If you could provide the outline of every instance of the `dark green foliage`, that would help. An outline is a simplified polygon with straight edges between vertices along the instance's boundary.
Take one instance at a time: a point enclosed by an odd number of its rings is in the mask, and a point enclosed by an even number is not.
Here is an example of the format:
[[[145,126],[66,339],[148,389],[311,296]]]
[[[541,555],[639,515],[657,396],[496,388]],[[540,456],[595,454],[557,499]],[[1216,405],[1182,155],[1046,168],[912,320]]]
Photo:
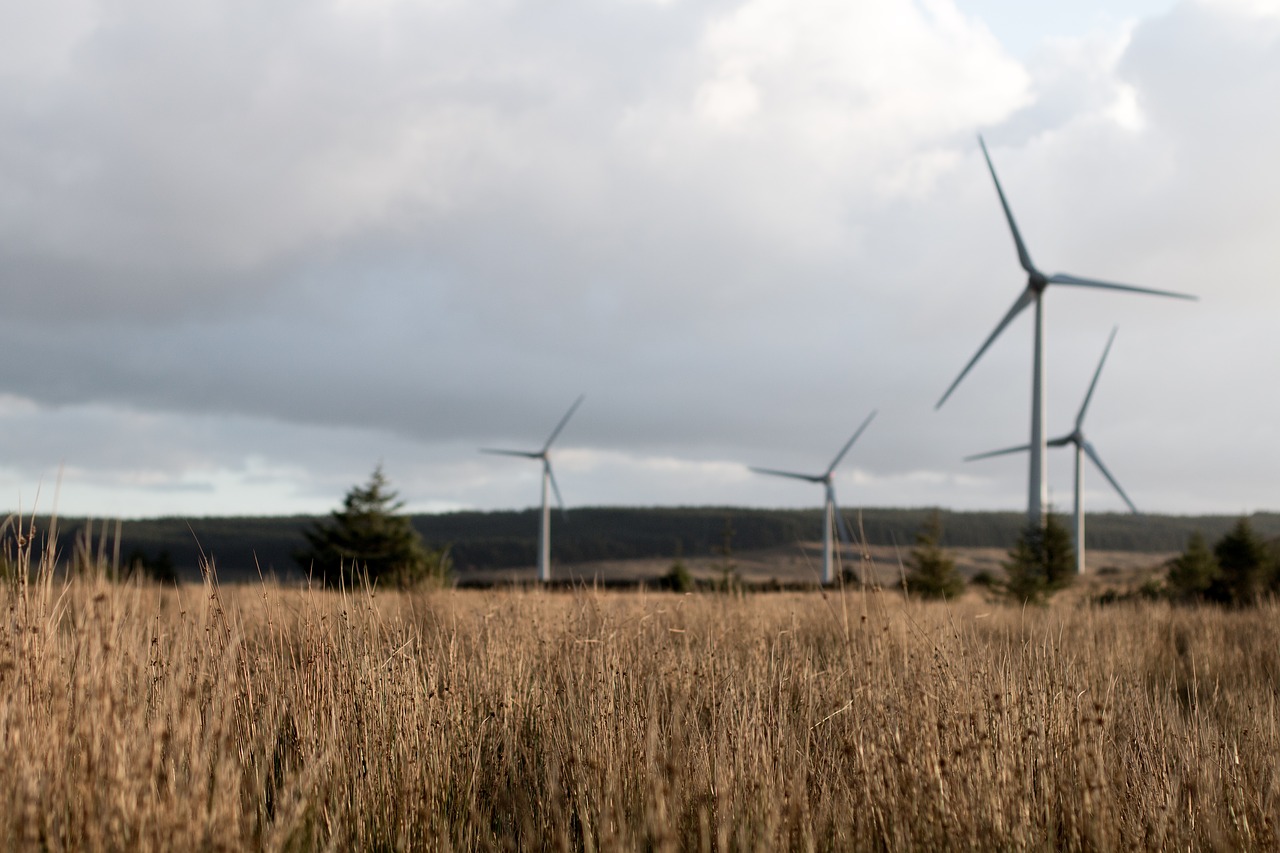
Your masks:
[[[162,549],[154,556],[139,548],[133,548],[120,570],[120,579],[140,577],[162,584],[171,585],[178,584],[179,578],[172,556],[167,549]]]
[[[973,585],[990,589],[995,589],[999,585],[998,580],[992,572],[985,569],[983,569],[976,572],[970,580]]]
[[[735,528],[734,547],[740,554],[764,549],[793,548],[797,542],[809,540],[822,523],[821,510],[788,510],[711,507],[668,507],[656,508],[586,507],[573,510],[573,524],[561,527],[554,540],[558,559],[564,563],[641,558],[672,559],[674,542],[681,541],[685,557],[718,557],[725,514],[732,513]],[[427,541],[451,541],[451,555],[458,570],[528,566],[534,563],[538,524],[535,509],[518,512],[465,512],[413,517],[415,526]],[[1099,549],[1177,552],[1191,531],[1202,528],[1209,537],[1221,535],[1235,520],[1222,517],[1186,517],[1099,513],[1090,515],[1090,544]],[[940,515],[949,548],[1006,546],[1020,535],[1026,514],[1003,512],[956,512],[943,510]],[[862,529],[869,546],[911,542],[934,510],[873,508],[860,511]],[[1280,515],[1254,516],[1255,529],[1280,536]]]
[[[682,593],[692,591],[695,585],[693,577],[683,560],[677,558],[666,573],[660,580],[660,586],[664,589]]]
[[[821,511],[711,507],[588,507],[574,509],[572,524],[562,526],[555,536],[556,558],[564,563],[641,558],[671,560],[674,542],[682,542],[684,557],[717,557],[726,513],[732,513],[735,527],[734,546],[739,553],[795,547],[821,525]],[[293,558],[307,544],[302,533],[316,524],[315,516],[221,517],[125,520],[120,527],[124,554],[135,547],[153,555],[168,550],[183,581],[199,581],[201,556],[215,561],[222,582],[257,582],[260,574],[287,582],[306,580]],[[471,568],[491,569],[534,565],[538,527],[537,510],[461,512],[411,516],[413,526],[427,543],[449,543],[452,562],[461,575]],[[1102,513],[1090,515],[1090,544],[1099,549],[1180,552],[1191,532],[1201,529],[1209,543],[1230,530],[1237,518],[1222,516],[1165,516]],[[949,548],[1000,546],[1015,540],[1025,522],[1025,515],[1008,512],[943,512],[939,513]],[[888,545],[912,541],[933,510],[868,508],[859,512],[868,545]],[[49,543],[59,554],[74,555],[76,540],[89,523],[84,519],[62,517]],[[1260,513],[1250,517],[1253,530],[1269,539],[1280,535],[1280,514]],[[42,532],[52,530],[48,517],[31,519]]]
[[[1280,592],[1280,561],[1276,543],[1269,544],[1257,534],[1249,519],[1241,517],[1215,544],[1211,553],[1203,536],[1198,533],[1191,536],[1184,552],[1169,563],[1166,586],[1169,597],[1177,601],[1203,600],[1231,606],[1255,605],[1264,594]]]
[[[683,559],[683,545],[678,539],[675,544],[675,558],[667,573],[658,580],[661,588],[682,593],[692,591],[696,585],[694,579]]]
[[[1093,600],[1100,605],[1110,605],[1127,603],[1159,601],[1167,596],[1166,586],[1156,577],[1145,579],[1136,589],[1125,590],[1113,588],[1106,589]]]
[[[942,549],[940,542],[942,535],[940,512],[935,510],[917,535],[916,546],[912,551],[908,563],[911,568],[906,580],[907,588],[910,593],[931,599],[951,599],[964,590],[964,580],[957,570],[954,559]]]
[[[1189,537],[1186,548],[1183,553],[1170,562],[1166,580],[1168,593],[1171,598],[1180,601],[1189,601],[1205,597],[1219,575],[1220,571],[1217,560],[1209,548],[1203,535],[1197,531]]]
[[[1267,546],[1267,587],[1269,592],[1274,595],[1280,595],[1280,538],[1269,542]]]
[[[1040,604],[1055,592],[1069,584],[1074,577],[1075,559],[1068,530],[1051,510],[1045,515],[1042,523],[1031,522],[1025,527],[1022,535],[1009,553],[1010,560],[1004,564],[1007,577],[1005,591],[1008,597],[1018,603]]]
[[[1234,527],[1215,544],[1214,553],[1219,570],[1207,590],[1206,596],[1213,601],[1238,605],[1254,604],[1262,592],[1268,568],[1268,555],[1266,545],[1254,531],[1247,518],[1240,518]]]
[[[447,554],[428,551],[407,517],[397,514],[403,505],[391,489],[379,465],[374,471],[367,485],[353,487],[346,495],[342,509],[334,511],[328,520],[319,522],[303,533],[309,546],[296,554],[297,562],[308,575],[326,585],[356,585],[367,579],[368,583],[406,587],[431,579],[442,580],[447,576],[449,568]]]

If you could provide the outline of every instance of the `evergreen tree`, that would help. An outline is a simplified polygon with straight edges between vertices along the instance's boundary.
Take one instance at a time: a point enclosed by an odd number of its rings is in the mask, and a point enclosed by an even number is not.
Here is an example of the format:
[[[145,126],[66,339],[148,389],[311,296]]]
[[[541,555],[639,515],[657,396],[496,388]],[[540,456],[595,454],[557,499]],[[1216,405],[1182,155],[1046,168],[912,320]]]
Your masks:
[[[1215,545],[1214,552],[1220,571],[1208,590],[1208,597],[1218,602],[1242,605],[1255,603],[1260,595],[1268,566],[1268,557],[1266,545],[1254,531],[1248,519],[1242,517]]]
[[[333,586],[340,581],[348,585],[356,585],[366,578],[370,584],[379,583],[405,587],[430,579],[444,580],[450,569],[446,553],[428,550],[406,516],[397,513],[402,507],[379,465],[366,485],[353,487],[347,494],[342,507],[304,533],[308,546],[294,555],[305,574]]]
[[[180,580],[170,552],[165,548],[153,557],[141,549],[134,547],[126,560],[118,579],[122,580],[138,575],[161,584],[172,585],[178,584]]]
[[[659,587],[682,593],[692,591],[695,585],[694,578],[683,560],[683,543],[678,538],[675,543],[675,555],[674,560],[669,570],[659,581]]]
[[[1171,562],[1167,576],[1167,582],[1170,596],[1176,600],[1188,601],[1205,597],[1219,575],[1220,571],[1217,560],[1209,548],[1203,535],[1198,531],[1190,535],[1185,551]]]
[[[1005,593],[1018,603],[1043,603],[1048,596],[1069,584],[1074,576],[1075,560],[1068,530],[1051,510],[1045,515],[1043,523],[1031,522],[1025,527],[1021,536],[1009,554],[1010,560],[1004,564],[1007,577]]]
[[[916,536],[916,546],[912,551],[908,563],[911,568],[906,580],[908,590],[925,598],[938,599],[951,599],[964,589],[964,580],[956,569],[955,560],[940,547],[942,531],[940,513],[935,509]]]

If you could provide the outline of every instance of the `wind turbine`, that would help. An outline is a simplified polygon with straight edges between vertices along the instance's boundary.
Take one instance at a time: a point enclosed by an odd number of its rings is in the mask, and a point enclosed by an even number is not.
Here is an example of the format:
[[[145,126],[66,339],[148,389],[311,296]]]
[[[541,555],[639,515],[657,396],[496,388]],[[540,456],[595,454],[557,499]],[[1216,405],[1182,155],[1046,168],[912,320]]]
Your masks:
[[[1006,327],[1027,307],[1034,305],[1035,310],[1032,399],[1028,512],[1029,522],[1037,523],[1043,518],[1044,507],[1047,502],[1045,471],[1046,442],[1043,423],[1044,407],[1043,334],[1043,294],[1050,284],[1115,290],[1193,300],[1198,297],[1179,293],[1112,283],[1061,273],[1046,276],[1032,262],[1003,192],[983,139],[979,135],[979,141],[1012,234],[1021,266],[1028,276],[1025,288],[1013,305],[934,407],[940,408],[974,365]]]
[[[876,415],[874,410],[849,439],[828,467],[824,473],[815,475],[755,467],[749,469],[758,473],[801,480],[824,485],[825,493],[823,535],[823,562],[822,583],[827,586],[834,581],[833,557],[834,546],[833,528],[838,520],[839,535],[845,543],[851,540],[845,521],[839,514],[832,478],[834,471],[852,446]]]
[[[1098,365],[1087,393],[1077,415],[1073,431],[1066,435],[1046,442],[1048,447],[1062,447],[1069,444],[1075,447],[1074,515],[1077,574],[1083,574],[1085,570],[1085,525],[1082,484],[1083,456],[1088,456],[1128,506],[1134,514],[1140,513],[1117,481],[1104,465],[1092,444],[1085,437],[1083,426],[1085,416],[1117,330],[1113,329]],[[969,461],[1030,450],[1029,444],[968,457],[965,461]]]
[[[501,449],[482,448],[480,452],[492,454],[522,457],[541,461],[543,470],[541,493],[541,510],[537,567],[539,582],[550,582],[550,508],[548,498],[548,485],[553,491],[561,512],[565,513],[564,504],[553,473],[549,456],[550,447],[585,398],[585,395],[578,397],[557,425],[539,451],[524,451]]]

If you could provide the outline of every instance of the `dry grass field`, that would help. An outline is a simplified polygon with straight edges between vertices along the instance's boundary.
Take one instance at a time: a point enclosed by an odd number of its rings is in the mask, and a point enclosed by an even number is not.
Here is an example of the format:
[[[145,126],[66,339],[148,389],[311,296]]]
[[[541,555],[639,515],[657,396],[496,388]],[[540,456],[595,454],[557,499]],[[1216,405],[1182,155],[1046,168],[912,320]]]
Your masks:
[[[1276,849],[1280,802],[1280,606],[1236,612],[1135,603],[1102,608],[1068,596],[1047,609],[1021,610],[970,597],[949,606],[906,601],[896,592],[732,594],[521,590],[353,594],[266,587],[161,587],[80,579],[66,585],[46,578],[28,585],[4,584],[0,645],[0,763],[0,844],[9,849],[215,850],[430,849]]]

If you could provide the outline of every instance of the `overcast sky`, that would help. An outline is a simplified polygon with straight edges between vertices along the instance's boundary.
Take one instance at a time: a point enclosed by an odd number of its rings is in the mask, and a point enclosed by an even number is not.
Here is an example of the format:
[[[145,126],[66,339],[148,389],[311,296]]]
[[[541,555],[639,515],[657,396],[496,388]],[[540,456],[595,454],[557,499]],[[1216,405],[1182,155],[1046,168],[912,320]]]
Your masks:
[[[818,505],[819,488],[750,474],[746,464],[820,472],[870,411],[880,412],[843,464],[837,484],[843,505],[1025,509],[1025,458],[963,463],[963,456],[1028,440],[1032,321],[1028,313],[1007,329],[939,412],[933,405],[1020,293],[1024,278],[976,139],[983,134],[1033,258],[1044,269],[1197,294],[1199,303],[1061,287],[1046,294],[1048,434],[1068,432],[1112,325],[1120,328],[1085,425],[1104,461],[1143,511],[1185,513],[1277,510],[1280,322],[1280,0],[1139,0],[1030,4],[1008,0],[337,0],[0,3],[0,436],[0,491],[11,507],[107,517],[325,512],[380,462],[413,511],[531,506],[539,499],[536,463],[478,454],[479,446],[537,449],[578,394],[587,398],[556,444],[555,469],[569,505]],[[1071,504],[1071,454],[1050,456],[1051,499]],[[1088,504],[1097,511],[1124,508],[1099,474],[1087,471]]]

